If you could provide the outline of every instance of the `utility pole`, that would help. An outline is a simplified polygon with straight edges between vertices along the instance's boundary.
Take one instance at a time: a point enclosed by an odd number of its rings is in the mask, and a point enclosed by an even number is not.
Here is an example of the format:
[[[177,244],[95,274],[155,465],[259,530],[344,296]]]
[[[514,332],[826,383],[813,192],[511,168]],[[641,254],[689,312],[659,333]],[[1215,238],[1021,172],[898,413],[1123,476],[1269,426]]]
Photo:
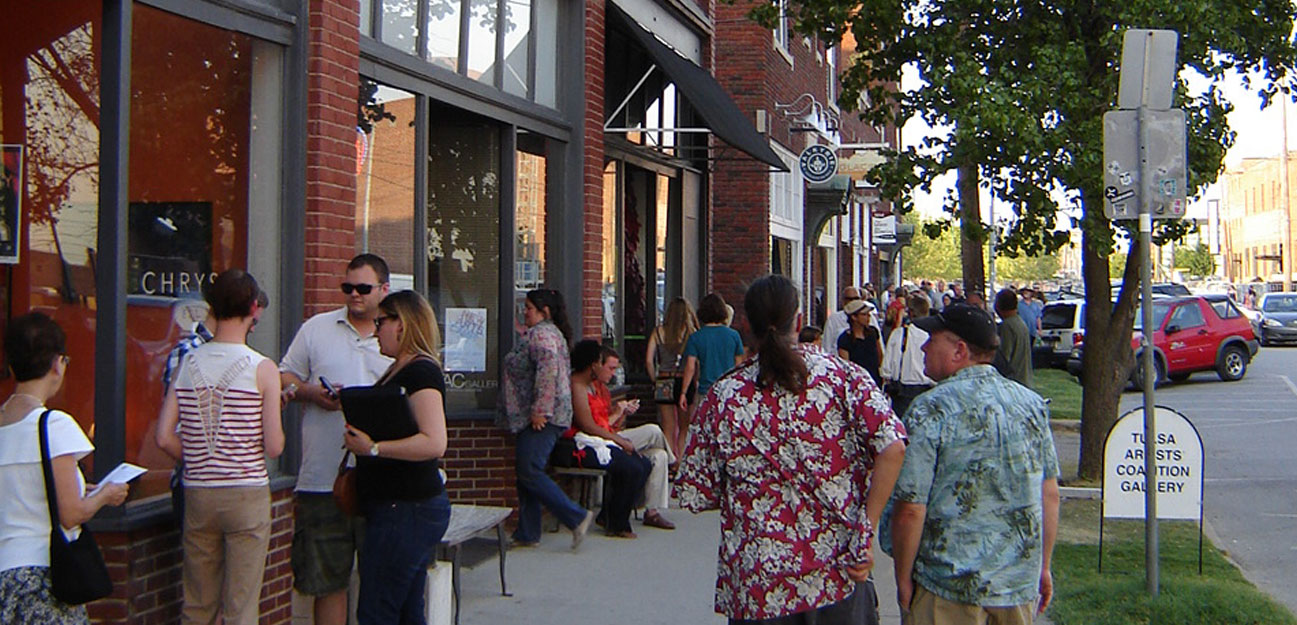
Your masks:
[[[1292,290],[1292,246],[1291,211],[1289,193],[1289,170],[1288,165],[1289,153],[1287,136],[1288,132],[1287,115],[1287,96],[1281,94],[1282,146],[1280,158],[1280,184],[1282,220],[1280,250],[1282,267],[1283,289],[1286,293]]]

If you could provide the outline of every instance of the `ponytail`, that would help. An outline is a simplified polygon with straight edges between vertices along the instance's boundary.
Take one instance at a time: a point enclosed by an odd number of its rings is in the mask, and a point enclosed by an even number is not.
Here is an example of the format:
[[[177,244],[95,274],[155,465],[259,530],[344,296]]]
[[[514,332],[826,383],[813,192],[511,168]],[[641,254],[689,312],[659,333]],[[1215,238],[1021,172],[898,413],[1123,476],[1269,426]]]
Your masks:
[[[572,339],[572,330],[567,317],[565,303],[562,296],[558,291],[553,289],[542,288],[528,291],[525,297],[539,310],[548,310],[549,319],[559,330],[564,337],[565,341],[570,344]]]
[[[809,372],[801,355],[793,349],[791,334],[798,308],[797,290],[787,278],[777,275],[770,275],[758,280],[749,287],[745,296],[744,309],[751,328],[758,342],[758,385],[762,388],[782,387],[790,392],[799,393],[804,390]]]

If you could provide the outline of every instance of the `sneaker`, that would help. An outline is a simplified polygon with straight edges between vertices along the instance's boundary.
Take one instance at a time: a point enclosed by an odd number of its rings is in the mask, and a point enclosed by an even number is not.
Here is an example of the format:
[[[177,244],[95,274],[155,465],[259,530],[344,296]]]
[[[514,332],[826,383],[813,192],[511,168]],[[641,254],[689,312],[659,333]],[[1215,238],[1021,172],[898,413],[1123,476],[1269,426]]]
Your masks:
[[[576,527],[571,530],[573,537],[571,550],[575,551],[578,550],[586,535],[596,515],[593,511],[587,511],[585,517]]]

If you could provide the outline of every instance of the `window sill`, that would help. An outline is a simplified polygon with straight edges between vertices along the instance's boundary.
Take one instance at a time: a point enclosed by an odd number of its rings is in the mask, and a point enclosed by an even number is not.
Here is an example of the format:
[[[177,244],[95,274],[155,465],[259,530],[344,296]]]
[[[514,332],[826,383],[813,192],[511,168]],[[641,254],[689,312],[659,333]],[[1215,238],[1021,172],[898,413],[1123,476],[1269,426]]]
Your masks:
[[[794,60],[789,51],[783,46],[778,43],[778,41],[773,41],[772,45],[777,53],[786,61],[791,70],[796,67],[794,65]]]

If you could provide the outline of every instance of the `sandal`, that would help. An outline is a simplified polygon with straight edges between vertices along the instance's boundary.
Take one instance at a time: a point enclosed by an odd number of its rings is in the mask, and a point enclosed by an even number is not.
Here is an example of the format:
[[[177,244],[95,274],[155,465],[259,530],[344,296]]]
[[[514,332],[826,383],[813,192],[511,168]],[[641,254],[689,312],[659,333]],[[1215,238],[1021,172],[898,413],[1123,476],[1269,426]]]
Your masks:
[[[642,523],[646,526],[667,530],[673,530],[677,527],[671,522],[664,517],[657,511],[645,514]]]
[[[628,539],[636,539],[639,537],[633,531],[627,530],[622,531],[614,532],[608,532],[609,536],[617,538]]]

